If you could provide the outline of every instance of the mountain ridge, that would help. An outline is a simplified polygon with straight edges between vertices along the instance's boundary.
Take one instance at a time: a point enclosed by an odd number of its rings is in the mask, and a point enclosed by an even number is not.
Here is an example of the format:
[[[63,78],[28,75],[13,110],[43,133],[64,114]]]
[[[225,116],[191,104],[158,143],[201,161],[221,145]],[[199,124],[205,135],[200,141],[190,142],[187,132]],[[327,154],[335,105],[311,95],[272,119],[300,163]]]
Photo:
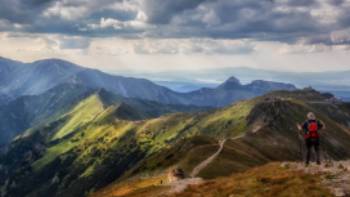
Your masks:
[[[0,145],[6,145],[12,138],[30,128],[31,127],[41,125],[49,122],[61,115],[65,114],[73,106],[85,99],[88,96],[95,94],[99,97],[104,106],[109,106],[117,102],[123,103],[124,110],[128,108],[127,106],[135,106],[136,110],[140,112],[138,116],[139,119],[159,116],[166,113],[182,111],[199,111],[209,108],[204,108],[193,106],[170,105],[158,103],[153,101],[148,101],[140,99],[130,98],[126,98],[109,92],[101,88],[90,88],[80,84],[67,83],[59,85],[39,95],[23,96],[19,97],[0,106]],[[129,110],[133,110],[130,107]]]
[[[295,123],[303,121],[307,112],[313,110],[327,125],[326,131],[321,133],[325,153],[334,159],[340,159],[349,158],[350,134],[348,125],[350,108],[346,103],[332,101],[332,95],[324,95],[309,89],[302,90],[273,92],[257,98],[239,102],[221,109],[191,114],[185,113],[170,114],[147,120],[123,120],[116,118],[116,113],[103,113],[107,116],[97,113],[96,117],[100,117],[72,129],[67,129],[68,133],[52,141],[49,136],[56,135],[55,131],[60,129],[67,125],[65,121],[53,123],[42,128],[38,128],[32,134],[16,140],[11,146],[9,152],[0,159],[3,170],[0,170],[0,183],[5,183],[2,188],[8,195],[29,196],[41,196],[49,194],[53,196],[84,196],[110,184],[119,183],[142,175],[163,173],[174,167],[181,168],[187,173],[208,157],[216,152],[218,147],[218,139],[227,139],[221,152],[215,159],[197,175],[205,179],[218,177],[237,172],[272,161],[300,160],[300,139],[295,129]],[[337,116],[328,116],[333,111]],[[17,186],[11,188],[13,181]],[[29,149],[21,149],[25,145]]]
[[[121,95],[125,97],[136,98],[155,101],[161,103],[170,104],[193,105],[204,106],[221,107],[241,99],[245,99],[254,97],[276,89],[292,89],[288,84],[276,83],[272,86],[264,85],[257,91],[249,88],[249,86],[241,86],[238,80],[236,80],[237,85],[228,89],[218,87],[217,90],[211,89],[210,90],[204,89],[187,93],[181,93],[173,91],[165,87],[157,85],[149,80],[130,77],[126,77],[109,74],[103,72],[95,69],[85,68],[67,61],[58,59],[46,59],[32,62],[33,63],[21,63],[10,61],[17,68],[7,69],[6,74],[0,75],[0,93],[14,96],[15,97],[26,95],[34,95],[42,93],[60,84],[68,83],[81,84],[91,88],[103,88],[111,92]],[[9,66],[12,64],[0,64],[0,67]],[[226,85],[231,86],[227,84],[230,80],[229,78]],[[234,81],[233,77],[230,79]]]

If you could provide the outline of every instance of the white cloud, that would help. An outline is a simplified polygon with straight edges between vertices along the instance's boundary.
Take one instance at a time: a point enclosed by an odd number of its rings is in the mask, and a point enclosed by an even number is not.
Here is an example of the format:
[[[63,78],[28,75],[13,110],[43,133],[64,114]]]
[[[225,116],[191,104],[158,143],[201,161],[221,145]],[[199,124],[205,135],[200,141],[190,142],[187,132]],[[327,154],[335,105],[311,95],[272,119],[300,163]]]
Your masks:
[[[281,54],[301,54],[299,55],[310,53],[317,53],[328,52],[333,50],[333,46],[322,44],[314,44],[306,45],[301,43],[297,43],[295,44],[281,44],[277,51]]]
[[[111,27],[115,29],[121,29],[123,25],[123,22],[120,21],[116,19],[108,18],[101,18],[100,25],[101,28],[107,28]]]
[[[203,39],[154,39],[149,38],[145,39],[103,39],[99,39],[92,43],[93,48],[104,49],[104,51],[113,51],[112,55],[125,54],[131,54],[150,55],[154,54],[161,55],[192,55],[196,54],[213,55],[240,55],[249,54],[254,52],[254,45],[251,41],[247,40],[225,40]],[[119,44],[115,45],[111,45],[110,42],[118,42]]]
[[[48,18],[55,18],[59,17],[65,20],[76,20],[85,16],[89,10],[88,11],[88,7],[81,5],[82,6],[70,5],[65,1],[57,1],[54,5],[43,12],[43,16],[47,17]]]
[[[99,22],[100,23],[96,23],[88,24],[88,29],[94,30],[107,29],[112,28],[110,29],[118,30],[122,30],[127,29],[131,30],[131,29],[135,30],[139,29],[143,29],[147,27],[150,27],[150,25],[138,20],[122,21],[117,19],[111,18],[106,18],[102,17]]]
[[[333,31],[330,36],[332,42],[336,44],[349,43],[350,43],[350,28],[346,29],[344,29],[336,31]]]

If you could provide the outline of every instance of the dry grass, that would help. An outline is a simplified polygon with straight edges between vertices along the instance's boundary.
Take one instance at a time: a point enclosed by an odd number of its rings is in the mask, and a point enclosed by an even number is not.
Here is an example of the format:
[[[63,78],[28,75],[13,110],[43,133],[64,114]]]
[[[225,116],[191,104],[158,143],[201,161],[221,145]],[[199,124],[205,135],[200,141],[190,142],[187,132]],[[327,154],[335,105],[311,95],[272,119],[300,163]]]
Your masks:
[[[277,162],[260,167],[254,168],[245,172],[236,174],[230,177],[220,178],[210,181],[198,186],[191,186],[181,194],[175,194],[171,196],[191,197],[194,196],[217,197],[225,196],[240,197],[274,197],[278,196],[299,197],[325,197],[332,196],[328,190],[321,185],[321,180],[319,175],[309,175],[302,172],[289,170],[282,168]]]
[[[91,195],[90,197],[116,197],[129,196],[133,196],[134,194],[138,196],[153,196],[150,194],[160,193],[165,192],[163,191],[170,188],[164,187],[159,187],[166,184],[167,180],[167,176],[163,175],[159,175],[161,176],[157,176],[149,178],[142,178],[131,180],[117,184],[113,184],[103,189],[98,192]],[[148,193],[149,195],[146,194]]]
[[[244,172],[231,175],[231,176],[219,178],[207,181],[200,185],[191,185],[184,191],[181,193],[168,194],[171,188],[165,185],[163,186],[159,185],[160,177],[144,180],[140,180],[126,184],[111,187],[93,195],[95,197],[114,197],[118,196],[133,197],[154,197],[158,196],[165,197],[232,197],[329,197],[333,196],[327,188],[321,185],[321,175],[314,175],[306,174],[301,171],[296,171],[281,167],[281,163],[272,163],[259,167],[253,168]]]

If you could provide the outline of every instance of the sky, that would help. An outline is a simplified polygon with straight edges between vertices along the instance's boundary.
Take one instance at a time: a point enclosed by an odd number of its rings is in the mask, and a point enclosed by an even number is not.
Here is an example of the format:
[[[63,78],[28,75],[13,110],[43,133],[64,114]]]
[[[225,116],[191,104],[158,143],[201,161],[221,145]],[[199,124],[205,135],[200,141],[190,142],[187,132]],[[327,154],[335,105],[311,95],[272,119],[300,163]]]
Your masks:
[[[27,62],[48,58],[62,58],[86,66],[113,72],[123,72],[132,71],[156,73],[183,70],[209,70],[230,67],[248,67],[275,70],[301,71],[350,70],[350,0],[0,0],[0,56]]]

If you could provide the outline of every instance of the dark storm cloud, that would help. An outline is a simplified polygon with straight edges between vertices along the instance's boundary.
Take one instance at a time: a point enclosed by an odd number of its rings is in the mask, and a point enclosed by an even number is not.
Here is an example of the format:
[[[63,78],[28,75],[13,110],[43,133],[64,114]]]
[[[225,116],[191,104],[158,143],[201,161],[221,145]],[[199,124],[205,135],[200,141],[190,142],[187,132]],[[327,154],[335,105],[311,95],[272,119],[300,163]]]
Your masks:
[[[41,12],[49,7],[55,0],[0,0],[0,19],[8,20],[9,21],[13,23],[29,23],[35,19]]]
[[[288,5],[293,6],[312,6],[318,3],[317,2],[316,0],[288,0],[287,3]],[[277,2],[279,1],[274,1]]]
[[[127,10],[119,9],[113,9],[115,10],[109,9],[106,9],[102,10],[91,13],[91,15],[86,18],[89,19],[93,21],[97,19],[104,18],[112,18],[117,19],[121,21],[127,21],[135,19],[137,14],[136,12]]]
[[[346,0],[329,0],[329,3],[335,5],[340,6],[338,5],[342,5],[345,1]]]
[[[202,3],[207,1],[209,0],[144,0],[143,5],[144,10],[148,16],[148,20],[150,23],[163,24],[169,23],[172,18],[172,17],[187,10],[190,10],[195,8]]]
[[[271,40],[291,43],[301,41],[306,43],[341,44],[350,42],[350,16],[349,12],[350,4],[344,0],[92,0],[88,1],[80,0],[0,0],[0,31],[10,31],[40,33],[54,33],[66,35],[91,36],[151,37],[160,38],[176,38],[199,37],[236,39],[247,38],[258,40]]]
[[[306,8],[311,5],[317,6],[317,2],[309,0],[307,1],[302,0],[297,3],[290,1],[285,1],[281,2],[277,1],[261,0],[221,0],[219,1],[202,1],[202,3],[191,9],[176,11],[173,7],[156,14],[157,18],[166,19],[168,26],[161,31],[153,31],[150,35],[163,37],[162,36],[168,37],[175,36],[181,37],[196,36],[200,37],[225,38],[237,39],[242,38],[250,38],[262,40],[276,40],[286,42],[296,42],[301,36],[319,32],[325,29],[318,24],[317,20],[312,17],[308,9],[299,9],[303,7]],[[153,19],[148,22],[158,24]],[[279,7],[286,10],[278,10]]]

